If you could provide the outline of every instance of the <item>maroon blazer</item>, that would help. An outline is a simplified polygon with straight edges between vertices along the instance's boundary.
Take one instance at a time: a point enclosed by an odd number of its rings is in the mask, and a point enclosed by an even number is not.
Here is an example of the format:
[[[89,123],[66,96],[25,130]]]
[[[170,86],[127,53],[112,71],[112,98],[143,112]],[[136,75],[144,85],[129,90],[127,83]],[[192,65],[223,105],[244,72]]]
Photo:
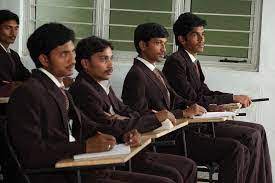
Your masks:
[[[169,83],[173,88],[179,95],[197,103],[207,108],[209,104],[222,104],[229,103],[233,102],[233,94],[225,93],[217,91],[211,91],[208,87],[205,82],[205,78],[203,73],[199,62],[197,62],[200,75],[199,77],[197,73],[195,66],[188,54],[185,50],[181,48],[176,52],[167,58],[162,71]]]
[[[140,111],[138,112],[144,113],[153,110],[157,110],[157,111],[161,110],[166,109],[174,113],[177,118],[182,118],[183,116],[182,110],[193,103],[183,98],[176,94],[176,93],[170,86],[162,73],[160,72],[163,78],[170,93],[170,105],[168,105],[166,92],[165,88],[161,82],[154,73],[146,66],[141,62],[135,58],[133,65],[129,71],[124,81],[122,95],[123,102],[128,105],[135,110]]]
[[[90,76],[84,72],[80,72],[72,86],[71,86],[69,91],[74,99],[75,103],[83,113],[91,119],[99,123],[108,124],[112,126],[112,128],[120,133],[116,135],[121,135],[130,130],[136,129],[140,132],[145,132],[150,131],[162,125],[161,124],[153,113],[141,116],[138,112],[134,111],[129,107],[119,100],[115,94],[112,88],[110,87],[109,95],[107,95],[103,88]],[[123,120],[111,120],[104,112],[108,113],[111,105],[115,113],[120,115],[129,117],[129,119]]]
[[[8,133],[11,139],[11,142],[17,153],[18,157],[24,168],[41,168],[54,167],[55,163],[59,160],[72,157],[75,154],[84,153],[85,149],[85,140],[89,137],[93,136],[97,130],[103,131],[101,127],[84,116],[75,106],[70,95],[67,94],[71,105],[68,113],[65,106],[65,98],[60,89],[42,72],[38,70],[34,70],[31,78],[24,83],[23,85],[16,89],[10,98],[7,111],[8,119]],[[73,124],[72,133],[76,140],[75,142],[69,142],[68,123],[69,118],[73,120]],[[35,180],[34,182],[46,182],[49,180],[37,175],[33,175],[31,180]],[[52,179],[52,182],[60,182],[55,179]]]
[[[19,56],[15,51],[11,50],[11,56],[15,63],[15,69],[13,72],[12,67],[11,61],[10,59],[7,52],[0,46],[0,81],[4,80],[7,81],[23,81],[29,78],[30,77],[30,73],[29,70],[24,67],[21,61]]]

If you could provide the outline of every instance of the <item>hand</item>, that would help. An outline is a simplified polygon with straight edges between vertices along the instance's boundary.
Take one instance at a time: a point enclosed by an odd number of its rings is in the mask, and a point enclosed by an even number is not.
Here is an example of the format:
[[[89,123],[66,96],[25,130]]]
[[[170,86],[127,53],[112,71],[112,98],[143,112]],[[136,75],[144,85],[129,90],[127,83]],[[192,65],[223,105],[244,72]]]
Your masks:
[[[140,146],[141,144],[141,134],[135,129],[133,130],[132,130],[123,135],[123,139],[126,145],[130,145],[132,147]]]
[[[173,124],[174,126],[176,123],[176,119],[174,115],[170,112],[167,110],[162,110],[155,113],[155,114],[159,122],[162,122],[166,120],[167,119],[169,119]]]
[[[197,104],[194,104],[192,105],[188,108],[184,110],[183,111],[183,116],[186,117],[190,118],[196,115],[201,115],[207,112],[205,108]]]
[[[116,138],[110,135],[101,133],[102,132],[97,132],[97,134],[95,136],[91,137],[86,140],[86,153],[99,152],[108,151],[112,149],[116,143]]]
[[[250,106],[252,102],[249,96],[243,95],[235,95],[234,94],[233,99],[234,102],[242,104],[242,107],[246,108],[246,107]]]
[[[122,116],[118,114],[113,114],[113,115],[109,113],[105,112],[104,113],[107,117],[108,119],[113,120],[125,120],[130,118],[126,116]]]
[[[226,109],[222,106],[224,105],[210,104],[209,103],[208,110],[208,111],[213,112],[224,112],[225,110]]]

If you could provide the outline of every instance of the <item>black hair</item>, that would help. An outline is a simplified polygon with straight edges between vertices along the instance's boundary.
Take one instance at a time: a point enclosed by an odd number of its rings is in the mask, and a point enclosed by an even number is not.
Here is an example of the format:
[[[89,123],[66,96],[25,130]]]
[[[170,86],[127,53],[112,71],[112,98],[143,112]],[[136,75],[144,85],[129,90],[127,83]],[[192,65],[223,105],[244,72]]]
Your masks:
[[[151,38],[165,38],[169,37],[169,34],[165,27],[159,24],[155,23],[146,23],[138,25],[134,32],[134,43],[136,50],[140,55],[141,51],[141,48],[140,50],[139,43],[140,41],[144,41],[145,43],[151,40]]]
[[[14,20],[15,20],[18,25],[19,25],[19,17],[14,13],[9,10],[0,10],[0,24],[1,24],[7,21]]]
[[[112,44],[108,41],[95,36],[91,36],[83,39],[78,42],[76,49],[76,60],[75,69],[79,72],[83,70],[83,68],[81,64],[81,60],[84,59],[90,59],[90,57],[96,53],[104,51],[105,49],[109,47],[113,50],[113,48]]]
[[[49,55],[51,51],[57,47],[62,45],[70,41],[74,42],[75,38],[75,34],[74,34],[73,30],[72,30],[61,24],[57,23],[48,23],[43,25],[36,29],[28,39],[27,44],[28,49],[31,57],[37,68],[42,67],[42,65],[39,60],[38,57],[42,54]]]
[[[180,45],[179,41],[178,40],[178,36],[182,36],[185,37],[188,33],[192,31],[194,27],[198,27],[201,26],[205,27],[207,24],[206,20],[201,19],[201,18],[196,15],[193,14],[189,12],[188,12],[180,15],[176,21],[173,26],[173,31],[175,35],[176,44],[179,45]]]

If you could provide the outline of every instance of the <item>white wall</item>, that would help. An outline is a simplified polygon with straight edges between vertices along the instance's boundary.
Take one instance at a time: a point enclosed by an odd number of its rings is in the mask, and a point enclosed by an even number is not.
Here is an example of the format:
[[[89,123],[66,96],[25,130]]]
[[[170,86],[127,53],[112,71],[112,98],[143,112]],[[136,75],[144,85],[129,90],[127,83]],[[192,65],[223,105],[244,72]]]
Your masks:
[[[274,42],[275,43],[275,1],[273,0],[263,0],[262,30],[261,35],[260,69],[260,72],[250,72],[226,70],[218,68],[205,68],[204,71],[206,75],[207,82],[211,89],[233,92],[237,94],[249,94],[252,98],[263,97],[269,97],[270,101],[268,102],[255,104],[250,108],[246,110],[248,117],[242,117],[243,120],[255,121],[265,126],[269,142],[270,153],[273,166],[273,177],[275,180],[275,143],[272,143],[275,138],[275,78],[275,65],[273,53],[275,50]],[[128,65],[127,63],[119,64],[115,63],[115,69],[112,81],[114,89],[117,91],[119,97],[121,93],[121,89],[124,78],[125,75],[131,66],[132,60],[130,60]],[[13,10],[16,14],[23,15],[22,0],[20,0],[21,6],[18,0],[0,0],[0,7]],[[28,68],[32,68],[33,66],[32,62],[28,59],[24,59],[24,64],[26,64]],[[21,52],[19,41],[17,41],[13,47]],[[22,39],[23,30],[18,38]]]

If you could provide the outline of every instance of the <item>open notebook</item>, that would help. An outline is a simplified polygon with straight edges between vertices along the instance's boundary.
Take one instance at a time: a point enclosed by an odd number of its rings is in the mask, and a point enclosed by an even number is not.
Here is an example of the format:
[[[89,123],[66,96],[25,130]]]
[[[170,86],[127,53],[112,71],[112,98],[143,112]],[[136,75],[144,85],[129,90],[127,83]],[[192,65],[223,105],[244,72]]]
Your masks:
[[[208,112],[200,116],[193,116],[194,119],[209,118],[214,118],[227,117],[231,117],[236,115],[236,113],[234,112]]]
[[[102,152],[96,153],[89,153],[74,155],[73,158],[74,160],[91,159],[97,159],[105,157],[115,156],[120,155],[125,155],[131,153],[131,151],[130,146],[126,146],[125,144],[117,144],[109,151]]]
[[[162,122],[162,126],[154,130],[156,132],[157,131],[168,130],[174,127],[174,126],[170,120],[168,119],[166,119],[166,120]]]

